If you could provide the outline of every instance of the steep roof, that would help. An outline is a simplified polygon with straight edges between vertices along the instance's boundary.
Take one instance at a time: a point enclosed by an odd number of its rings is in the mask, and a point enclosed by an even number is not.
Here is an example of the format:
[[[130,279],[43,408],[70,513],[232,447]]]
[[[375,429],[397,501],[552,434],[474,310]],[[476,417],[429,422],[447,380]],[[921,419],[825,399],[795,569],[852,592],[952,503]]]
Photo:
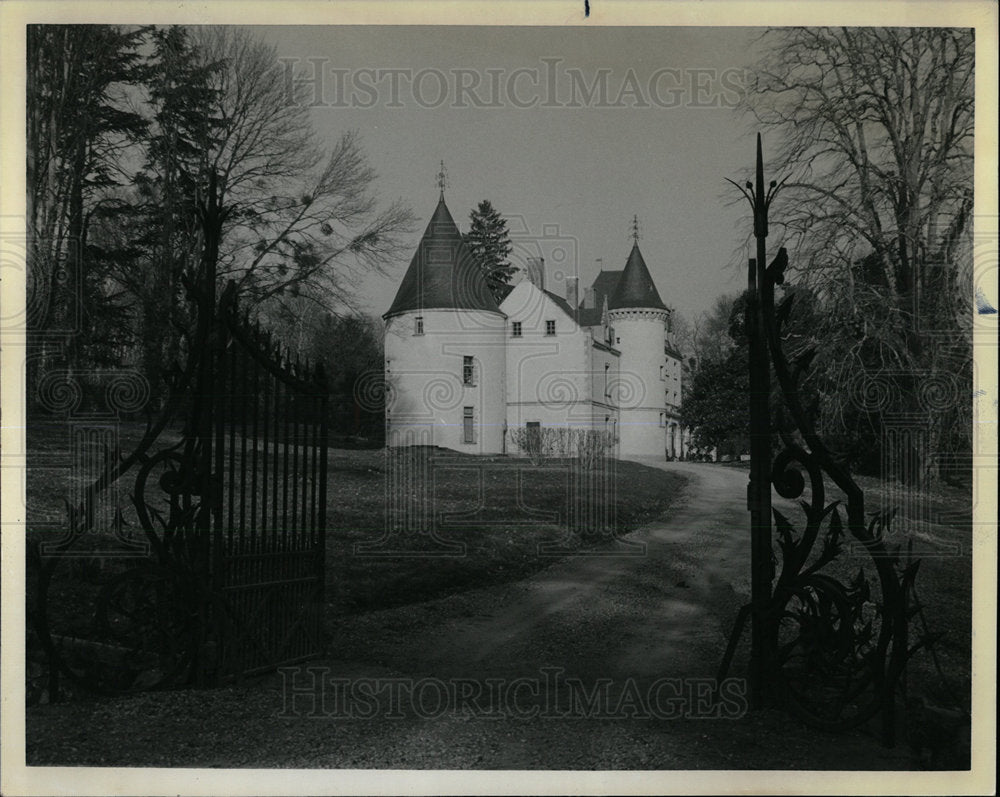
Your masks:
[[[383,318],[414,310],[429,309],[471,309],[500,312],[481,271],[463,240],[442,196],[428,224],[390,308]]]
[[[604,296],[610,298],[621,278],[623,270],[615,270],[607,271],[601,270],[591,286],[591,288],[594,293],[595,309],[602,309]]]
[[[593,295],[593,302],[595,306],[590,308],[585,307],[586,298],[581,300],[577,316],[579,325],[585,327],[598,326],[602,322],[604,302],[609,298],[614,291],[623,273],[623,270],[601,270],[596,277],[589,290]]]
[[[600,325],[603,317],[603,308],[581,308],[578,311],[578,322],[581,327],[588,327]]]
[[[667,309],[661,299],[640,251],[636,241],[630,253],[628,260],[616,287],[609,299],[609,309],[616,309],[629,307]]]

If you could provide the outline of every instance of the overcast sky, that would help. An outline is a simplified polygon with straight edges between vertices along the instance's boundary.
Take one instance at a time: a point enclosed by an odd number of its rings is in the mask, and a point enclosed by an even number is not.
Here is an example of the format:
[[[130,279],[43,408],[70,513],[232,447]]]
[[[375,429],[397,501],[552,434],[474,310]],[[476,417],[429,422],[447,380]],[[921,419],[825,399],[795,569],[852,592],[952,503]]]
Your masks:
[[[562,273],[579,273],[582,285],[590,285],[602,257],[605,269],[622,269],[630,248],[632,215],[639,216],[642,252],[664,300],[690,320],[709,308],[717,295],[740,288],[746,254],[733,255],[748,233],[744,206],[725,204],[735,190],[724,181],[752,165],[754,146],[751,130],[732,108],[744,69],[753,63],[755,30],[730,28],[267,27],[258,30],[280,55],[323,81],[312,86],[316,126],[331,143],[346,129],[359,129],[363,145],[379,173],[378,192],[387,201],[401,196],[420,219],[405,260],[392,267],[390,277],[369,276],[358,287],[360,302],[372,314],[387,311],[415,245],[437,201],[436,173],[443,158],[448,174],[446,201],[461,229],[468,230],[468,213],[481,199],[489,199],[509,221],[518,259],[539,252],[546,257],[549,286],[559,291]]]

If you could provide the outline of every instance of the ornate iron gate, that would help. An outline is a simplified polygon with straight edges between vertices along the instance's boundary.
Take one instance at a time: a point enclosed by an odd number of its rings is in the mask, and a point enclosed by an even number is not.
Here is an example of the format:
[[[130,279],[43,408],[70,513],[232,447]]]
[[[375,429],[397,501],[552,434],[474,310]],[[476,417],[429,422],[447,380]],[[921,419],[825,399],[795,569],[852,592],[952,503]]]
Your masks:
[[[789,258],[784,247],[765,268],[769,207],[781,185],[772,180],[765,190],[761,137],[757,136],[756,181],[739,187],[753,209],[756,258],[749,260],[745,328],[749,342],[751,467],[747,498],[751,521],[751,602],[740,610],[719,673],[720,683],[727,673],[746,620],[751,620],[750,699],[752,709],[774,699],[812,725],[830,730],[851,728],[881,714],[883,742],[894,744],[896,685],[911,654],[929,640],[908,643],[908,623],[914,611],[910,596],[919,561],[910,562],[889,551],[883,539],[893,513],[875,513],[866,519],[864,494],[843,464],[837,461],[815,429],[799,395],[799,383],[815,352],[805,352],[790,365],[782,345],[782,329],[792,309],[792,293],[775,306],[775,285],[782,285]],[[784,499],[797,499],[805,517],[801,531],[772,504],[772,489]],[[771,373],[777,380],[781,403],[771,408]],[[827,502],[827,478],[841,496]],[[842,555],[846,551],[858,556],[849,571]],[[772,530],[776,531],[781,562],[774,556]],[[772,437],[781,441],[776,456],[772,448]],[[875,571],[875,579],[869,578],[866,563]]]
[[[213,471],[221,493],[212,521],[211,566],[215,589],[226,616],[220,626],[219,661],[221,674],[249,674],[314,656],[323,650],[323,621],[327,458],[326,453],[327,394],[321,368],[311,369],[284,355],[266,333],[240,322],[232,289],[221,301],[213,413]]]
[[[233,284],[215,301],[215,266],[224,210],[218,206],[213,180],[208,201],[201,210],[205,247],[198,279],[184,281],[198,314],[184,367],[176,365],[167,373],[168,394],[161,412],[148,419],[143,437],[128,456],[105,448],[103,466],[76,503],[68,504],[68,519],[59,540],[35,540],[29,547],[29,622],[47,658],[49,699],[57,698],[60,674],[91,690],[115,692],[177,684],[210,684],[317,656],[325,649],[323,629],[328,403],[324,370],[293,361],[268,334],[239,316]],[[130,506],[115,506],[113,528],[100,528],[110,487],[135,471]],[[94,539],[117,539],[119,546],[110,551],[95,546]],[[177,441],[170,435],[180,421]]]

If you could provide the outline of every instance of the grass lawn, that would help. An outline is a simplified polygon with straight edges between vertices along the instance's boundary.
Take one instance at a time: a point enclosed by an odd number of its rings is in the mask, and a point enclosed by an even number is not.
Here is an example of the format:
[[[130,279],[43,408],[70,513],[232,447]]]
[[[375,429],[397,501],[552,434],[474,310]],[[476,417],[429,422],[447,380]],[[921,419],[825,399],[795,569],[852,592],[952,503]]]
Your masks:
[[[617,537],[660,515],[678,495],[684,478],[630,462],[614,462],[606,472],[574,476],[569,462],[553,460],[535,467],[526,459],[466,455],[438,449],[397,450],[330,450],[327,488],[327,599],[334,615],[421,602],[484,585],[514,580],[541,569],[569,551],[599,550],[616,545]],[[64,497],[77,495],[88,481],[80,467],[70,467],[70,434],[65,422],[32,424],[28,433],[27,505],[29,534],[56,538],[65,521]],[[136,477],[133,468],[112,489],[128,520],[135,521],[129,498]],[[144,433],[140,423],[121,423],[116,431],[122,453],[130,452]],[[61,605],[86,611],[82,601],[68,600],[74,585],[53,583]],[[151,453],[180,440],[176,430],[167,430]],[[99,444],[92,444],[89,459],[92,479],[100,463]],[[75,565],[61,570],[71,582]],[[83,566],[92,582],[93,563]],[[98,537],[82,544],[100,546]]]
[[[336,612],[389,607],[438,597],[471,588],[520,578],[544,567],[569,551],[605,549],[616,544],[615,538],[659,516],[679,494],[683,477],[630,462],[615,462],[603,483],[592,473],[579,492],[575,492],[569,463],[555,460],[535,466],[523,458],[479,457],[438,450],[408,451],[331,451],[330,463],[328,522],[328,591]]]

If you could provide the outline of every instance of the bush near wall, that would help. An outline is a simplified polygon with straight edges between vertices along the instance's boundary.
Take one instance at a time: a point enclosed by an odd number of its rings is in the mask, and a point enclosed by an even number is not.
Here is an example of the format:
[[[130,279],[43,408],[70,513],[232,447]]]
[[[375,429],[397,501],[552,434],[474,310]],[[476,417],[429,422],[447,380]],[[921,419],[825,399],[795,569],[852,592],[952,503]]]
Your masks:
[[[508,429],[507,434],[512,445],[530,459],[536,465],[547,459],[575,459],[586,469],[593,469],[601,459],[609,455],[617,442],[617,438],[609,432],[589,429],[576,429],[565,427],[541,427]]]

